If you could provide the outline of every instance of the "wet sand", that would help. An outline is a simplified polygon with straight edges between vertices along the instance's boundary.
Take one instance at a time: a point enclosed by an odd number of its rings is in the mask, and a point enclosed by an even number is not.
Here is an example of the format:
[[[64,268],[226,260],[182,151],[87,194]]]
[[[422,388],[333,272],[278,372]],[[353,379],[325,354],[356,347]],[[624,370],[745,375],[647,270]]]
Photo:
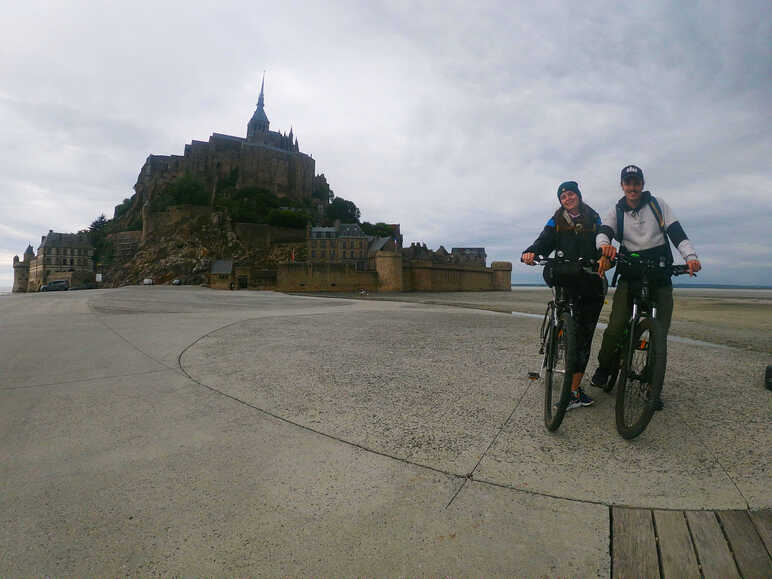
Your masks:
[[[670,334],[692,339],[761,352],[772,353],[772,290],[689,288],[674,288],[674,311]],[[383,299],[397,301],[450,305],[503,312],[519,312],[535,314],[542,314],[552,292],[548,288],[524,286],[516,287],[510,292],[411,292],[396,294],[372,294],[361,299]],[[607,322],[611,307],[613,292],[612,287],[601,314],[600,322]],[[350,294],[337,293],[335,297],[352,297]]]

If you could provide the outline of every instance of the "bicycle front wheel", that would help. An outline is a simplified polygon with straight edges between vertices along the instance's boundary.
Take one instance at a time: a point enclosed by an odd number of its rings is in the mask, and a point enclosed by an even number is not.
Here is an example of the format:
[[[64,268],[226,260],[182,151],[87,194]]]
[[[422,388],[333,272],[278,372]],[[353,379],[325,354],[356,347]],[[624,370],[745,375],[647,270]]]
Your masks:
[[[661,393],[666,367],[666,345],[664,333],[658,321],[650,318],[645,318],[638,323],[632,333],[631,341],[628,345],[617,386],[616,413],[617,430],[623,438],[631,439],[641,434],[650,421],[655,411],[655,403]]]
[[[620,372],[621,365],[623,362],[621,354],[617,353],[612,362],[609,377],[605,385],[602,386],[603,391],[607,393],[611,393],[618,379]]]
[[[544,381],[544,419],[546,428],[550,431],[555,431],[560,425],[565,415],[570,395],[572,378],[576,364],[576,325],[572,317],[567,313],[562,313],[558,319],[557,326],[551,326],[547,343],[545,376]]]

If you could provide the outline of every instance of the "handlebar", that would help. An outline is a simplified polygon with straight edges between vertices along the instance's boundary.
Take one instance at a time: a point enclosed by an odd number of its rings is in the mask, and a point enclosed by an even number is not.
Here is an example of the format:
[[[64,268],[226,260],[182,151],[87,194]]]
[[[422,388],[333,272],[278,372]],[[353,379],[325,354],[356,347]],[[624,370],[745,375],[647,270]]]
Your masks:
[[[656,270],[664,270],[671,275],[676,276],[685,274],[689,274],[689,267],[683,264],[675,265],[666,265],[662,260],[658,260],[642,257],[631,258],[626,254],[618,253],[614,260],[610,260],[611,266],[615,266],[617,262],[623,264],[641,266],[647,269]],[[696,276],[697,274],[691,274]]]
[[[560,263],[576,263],[580,265],[582,270],[591,274],[597,274],[597,261],[593,259],[586,259],[581,257],[573,259],[560,256],[554,257],[546,257],[542,255],[535,255],[533,265],[544,266]]]

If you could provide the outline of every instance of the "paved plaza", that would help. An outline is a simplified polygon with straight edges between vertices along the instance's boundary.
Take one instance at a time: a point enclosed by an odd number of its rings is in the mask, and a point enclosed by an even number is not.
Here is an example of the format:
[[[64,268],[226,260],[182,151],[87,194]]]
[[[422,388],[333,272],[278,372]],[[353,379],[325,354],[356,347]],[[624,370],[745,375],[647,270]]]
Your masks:
[[[616,506],[667,511],[758,511],[771,508],[772,397],[761,382],[769,354],[737,348],[670,342],[665,406],[638,440],[625,441],[614,431],[614,398],[588,387],[596,405],[569,413],[557,434],[543,428],[541,387],[526,376],[540,365],[534,341],[540,320],[498,312],[408,301],[359,300],[160,286],[18,295],[0,297],[0,576],[239,575],[609,576],[612,572],[613,511]]]

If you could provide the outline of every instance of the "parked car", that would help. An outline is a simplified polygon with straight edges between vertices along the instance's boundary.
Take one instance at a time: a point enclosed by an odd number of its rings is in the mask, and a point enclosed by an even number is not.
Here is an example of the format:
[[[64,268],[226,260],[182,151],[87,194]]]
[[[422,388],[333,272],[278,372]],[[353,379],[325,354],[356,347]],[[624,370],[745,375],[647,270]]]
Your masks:
[[[65,280],[56,280],[44,285],[40,288],[40,291],[65,291],[69,289],[69,283]]]
[[[144,284],[142,285],[153,285],[153,281],[152,278],[145,278],[142,283]]]
[[[172,281],[172,285],[179,286],[177,285],[181,285],[181,280],[179,279],[175,279]]]

